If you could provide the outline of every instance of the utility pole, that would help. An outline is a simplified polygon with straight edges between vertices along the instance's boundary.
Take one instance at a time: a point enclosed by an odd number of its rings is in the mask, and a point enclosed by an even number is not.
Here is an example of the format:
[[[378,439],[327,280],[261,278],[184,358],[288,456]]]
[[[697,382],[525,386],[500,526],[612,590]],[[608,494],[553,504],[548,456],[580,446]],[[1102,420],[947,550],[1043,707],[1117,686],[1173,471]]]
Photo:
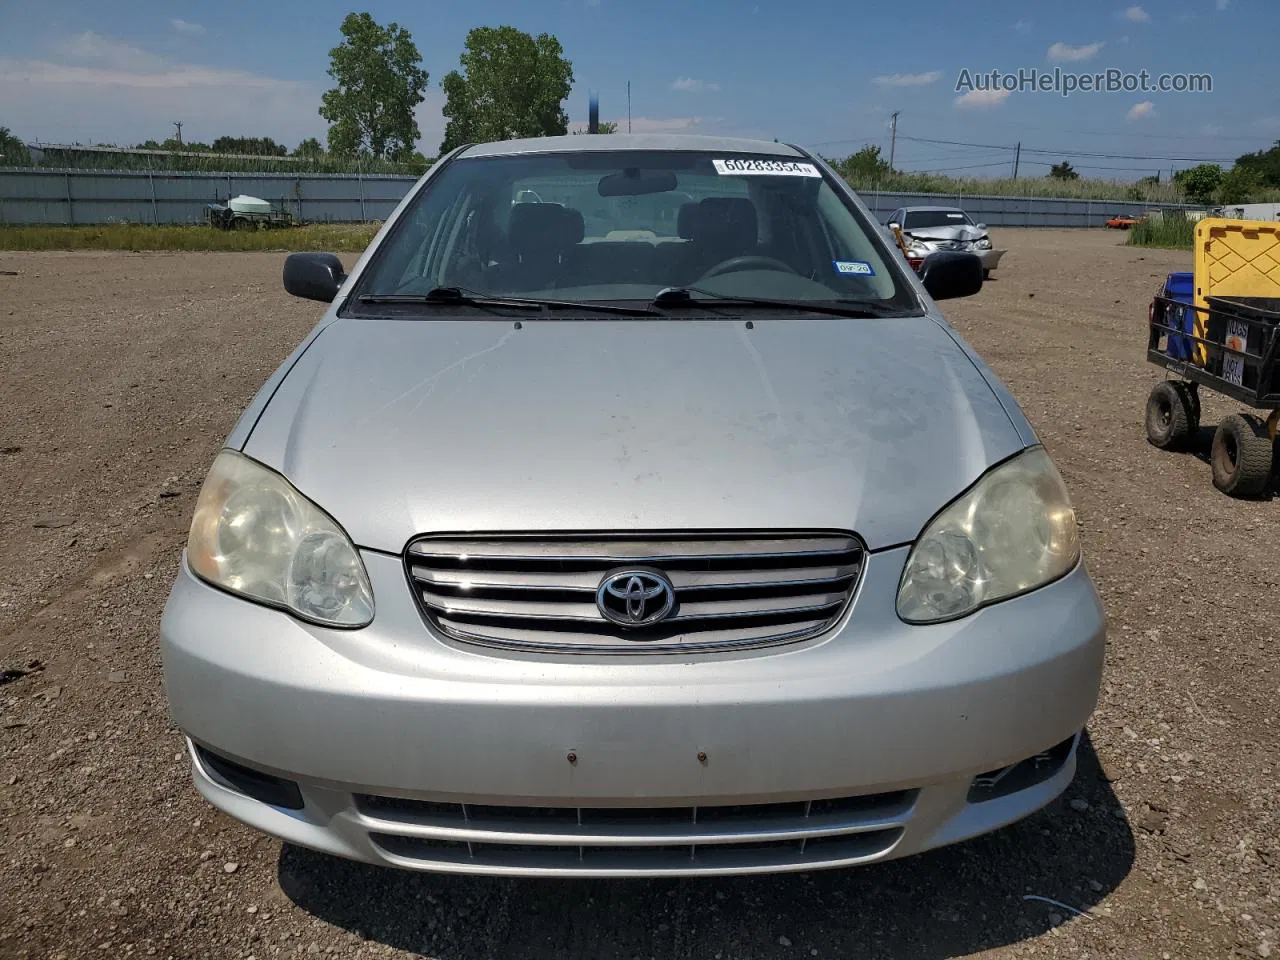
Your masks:
[[[891,114],[892,133],[891,134],[891,151],[889,160],[889,164],[891,171],[893,170],[896,151],[896,138],[897,122],[900,111],[896,111]]]
[[[1020,161],[1020,153],[1021,145],[1018,141],[1016,148],[1013,169],[1013,179],[1016,181],[1018,177]]]
[[[631,112],[631,82],[627,80],[627,113],[628,127],[627,131],[629,135],[632,131]]]
[[[182,146],[182,131],[183,121],[175,121],[173,123],[177,130],[177,134],[176,139],[179,146]]]

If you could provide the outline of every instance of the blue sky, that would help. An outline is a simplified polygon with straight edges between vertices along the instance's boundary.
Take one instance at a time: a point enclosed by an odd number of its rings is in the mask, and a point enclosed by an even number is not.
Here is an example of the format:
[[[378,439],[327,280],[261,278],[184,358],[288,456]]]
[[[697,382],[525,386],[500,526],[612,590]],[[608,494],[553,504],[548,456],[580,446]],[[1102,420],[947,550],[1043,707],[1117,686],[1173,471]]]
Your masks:
[[[633,129],[775,137],[841,156],[870,141],[888,149],[888,114],[899,110],[898,166],[995,176],[1007,172],[1011,154],[995,147],[1023,142],[1023,174],[1044,173],[1050,160],[1070,156],[1085,174],[1126,179],[1185,164],[1171,158],[1229,159],[1280,140],[1280,90],[1259,58],[1280,25],[1280,5],[1273,0],[1150,0],[1137,7],[1124,0],[1083,0],[1051,4],[994,0],[886,2],[732,0],[485,0],[430,4],[384,0],[364,6],[382,23],[393,19],[411,30],[432,80],[419,116],[425,153],[432,153],[443,130],[440,78],[455,67],[465,34],[472,26],[505,24],[557,34],[574,64],[576,84],[568,109],[573,123],[585,123],[589,88],[600,91],[602,117],[625,121],[627,80],[632,82]],[[326,81],[327,55],[351,2],[299,0],[206,3],[103,0],[0,0],[0,122],[28,140],[127,143],[170,135],[172,120],[183,120],[185,138],[206,141],[224,134],[270,135],[292,146],[305,136],[324,136],[325,125],[316,112]],[[957,101],[956,78],[964,68],[977,71],[1056,67],[1084,72],[1108,69],[1207,72],[1214,78],[1213,94],[1082,94],[1022,93]],[[980,148],[920,142],[912,137],[992,145]]]

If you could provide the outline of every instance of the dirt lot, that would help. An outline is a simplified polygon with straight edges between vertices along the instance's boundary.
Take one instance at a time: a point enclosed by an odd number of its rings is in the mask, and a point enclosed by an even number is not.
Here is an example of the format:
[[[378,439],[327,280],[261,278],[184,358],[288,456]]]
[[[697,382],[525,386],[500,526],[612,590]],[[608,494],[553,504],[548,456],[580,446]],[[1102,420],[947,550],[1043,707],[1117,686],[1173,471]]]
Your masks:
[[[1125,249],[1113,233],[1004,231],[995,239],[1012,250],[995,280],[973,299],[946,305],[948,315],[1012,388],[1059,463],[1080,511],[1087,555],[1112,617],[1106,682],[1075,785],[1046,811],[996,835],[922,857],[859,870],[762,879],[614,883],[469,880],[402,874],[326,859],[256,835],[217,814],[196,796],[161,693],[157,625],[202,475],[244,404],[319,314],[281,291],[279,254],[0,254],[0,306],[0,668],[40,668],[0,686],[0,957],[503,957],[664,958],[849,957],[1280,957],[1280,819],[1277,800],[1278,726],[1276,501],[1234,502],[1213,490],[1202,458],[1158,452],[1143,440],[1142,404],[1158,373],[1143,362],[1145,308],[1159,275],[1189,267],[1189,255]],[[1208,401],[1204,421],[1212,424],[1231,407]],[[1085,918],[1026,895],[1047,897],[1087,912]]]

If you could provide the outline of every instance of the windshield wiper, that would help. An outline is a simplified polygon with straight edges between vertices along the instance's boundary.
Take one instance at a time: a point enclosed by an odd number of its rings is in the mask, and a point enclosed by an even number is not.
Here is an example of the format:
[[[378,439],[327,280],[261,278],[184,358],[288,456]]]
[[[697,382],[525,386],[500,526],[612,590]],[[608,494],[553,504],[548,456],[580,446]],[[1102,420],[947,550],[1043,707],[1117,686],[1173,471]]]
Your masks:
[[[494,296],[458,287],[436,287],[423,294],[368,294],[357,297],[357,302],[364,304],[409,304],[454,306],[458,305],[520,309],[557,310],[578,310],[636,316],[664,316],[661,312],[650,307],[636,307],[610,303],[535,298]]]
[[[815,313],[858,318],[876,318],[900,316],[902,312],[887,308],[873,301],[842,299],[817,301],[762,298],[721,294],[698,287],[684,287],[668,287],[660,291],[651,302],[652,306],[665,307],[695,304],[699,302],[695,296],[708,298],[719,303],[801,310]]]

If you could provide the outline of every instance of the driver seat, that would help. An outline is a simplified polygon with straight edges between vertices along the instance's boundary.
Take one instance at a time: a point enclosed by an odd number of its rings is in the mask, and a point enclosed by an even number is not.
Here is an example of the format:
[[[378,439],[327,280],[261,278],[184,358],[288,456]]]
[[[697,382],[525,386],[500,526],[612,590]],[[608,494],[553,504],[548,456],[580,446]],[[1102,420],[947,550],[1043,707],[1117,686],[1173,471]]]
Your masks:
[[[684,222],[682,233],[689,237],[683,278],[686,283],[694,282],[713,266],[736,257],[758,253],[758,221],[755,207],[750,199],[737,197],[713,197],[704,199],[686,213],[681,210],[681,218]]]

